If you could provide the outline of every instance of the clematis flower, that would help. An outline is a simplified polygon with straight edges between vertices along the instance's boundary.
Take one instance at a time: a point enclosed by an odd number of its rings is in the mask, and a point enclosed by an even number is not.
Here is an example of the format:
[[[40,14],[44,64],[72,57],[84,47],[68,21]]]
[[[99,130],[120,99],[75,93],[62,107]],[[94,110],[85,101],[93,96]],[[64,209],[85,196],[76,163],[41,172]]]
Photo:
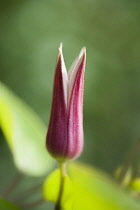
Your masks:
[[[83,131],[83,97],[84,81],[84,77],[86,57],[86,50],[84,47],[81,51],[79,55],[74,62],[71,67],[68,74],[67,73],[64,61],[62,50],[62,45],[61,43],[59,50],[54,81],[54,85],[52,105],[50,120],[46,140],[46,145],[49,152],[53,157],[61,161],[68,159],[74,159],[80,155],[83,149],[84,138]]]

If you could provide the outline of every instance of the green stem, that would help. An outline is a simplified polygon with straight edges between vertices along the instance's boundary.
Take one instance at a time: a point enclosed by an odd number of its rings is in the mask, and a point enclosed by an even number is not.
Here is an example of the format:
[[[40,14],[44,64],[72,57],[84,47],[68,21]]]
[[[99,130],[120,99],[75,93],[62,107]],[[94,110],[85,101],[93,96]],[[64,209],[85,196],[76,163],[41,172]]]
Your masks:
[[[55,206],[55,210],[61,210],[62,206],[61,207],[63,193],[64,189],[64,185],[66,173],[66,162],[61,162],[59,163],[60,169],[60,186],[58,198]]]

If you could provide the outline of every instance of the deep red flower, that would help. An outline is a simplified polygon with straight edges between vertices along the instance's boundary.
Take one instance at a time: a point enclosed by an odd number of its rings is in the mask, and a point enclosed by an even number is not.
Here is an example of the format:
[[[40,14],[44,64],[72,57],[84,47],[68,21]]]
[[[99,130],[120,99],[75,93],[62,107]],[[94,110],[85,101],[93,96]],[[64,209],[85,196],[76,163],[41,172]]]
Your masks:
[[[73,159],[79,156],[83,149],[84,138],[83,131],[83,101],[84,81],[84,77],[86,57],[86,50],[84,47],[81,51],[79,55],[74,62],[71,67],[68,74],[67,74],[63,56],[62,49],[62,45],[60,45],[55,74],[54,83],[53,97],[51,114],[50,119],[46,141],[46,145],[48,150],[53,157],[59,160],[69,159]]]

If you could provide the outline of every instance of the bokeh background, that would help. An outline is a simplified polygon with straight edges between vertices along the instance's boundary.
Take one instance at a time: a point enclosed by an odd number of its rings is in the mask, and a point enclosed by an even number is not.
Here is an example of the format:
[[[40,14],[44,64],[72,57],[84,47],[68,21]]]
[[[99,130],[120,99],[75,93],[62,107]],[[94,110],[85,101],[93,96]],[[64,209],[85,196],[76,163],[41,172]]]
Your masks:
[[[36,111],[46,124],[47,128],[51,105],[53,78],[59,44],[63,41],[63,50],[67,69],[69,69],[73,61],[83,46],[87,47],[87,64],[85,78],[84,111],[84,122],[85,144],[84,151],[79,160],[83,161],[103,169],[111,174],[124,160],[133,143],[140,137],[140,36],[140,1],[136,0],[79,0],[61,0],[57,1],[53,0],[0,0],[0,80],[3,82]],[[1,153],[1,164],[7,164],[8,150],[3,139],[2,133],[0,133],[1,142],[0,146],[4,152]]]

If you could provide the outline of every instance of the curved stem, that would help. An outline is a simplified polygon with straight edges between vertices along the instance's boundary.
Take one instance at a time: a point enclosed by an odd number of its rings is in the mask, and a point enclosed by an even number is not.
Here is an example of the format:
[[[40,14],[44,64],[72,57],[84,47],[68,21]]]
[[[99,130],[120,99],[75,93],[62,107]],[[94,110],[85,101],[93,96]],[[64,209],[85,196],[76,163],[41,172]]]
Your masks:
[[[55,210],[61,210],[61,205],[64,188],[64,185],[66,173],[66,162],[61,162],[59,163],[60,169],[60,186],[58,198],[55,206]]]

